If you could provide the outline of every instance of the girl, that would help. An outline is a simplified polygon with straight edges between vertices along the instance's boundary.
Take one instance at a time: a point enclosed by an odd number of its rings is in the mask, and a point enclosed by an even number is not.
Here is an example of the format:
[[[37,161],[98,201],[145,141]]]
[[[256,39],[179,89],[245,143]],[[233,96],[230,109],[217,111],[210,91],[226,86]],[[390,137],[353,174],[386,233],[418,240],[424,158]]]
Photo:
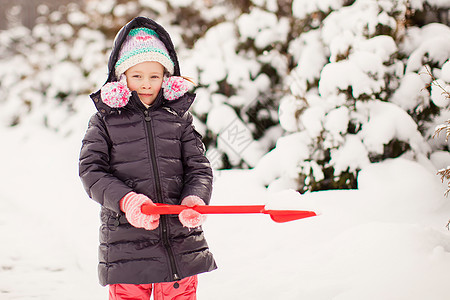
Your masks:
[[[91,96],[98,111],[91,119],[82,144],[79,163],[79,174],[89,196],[101,205],[101,218],[99,260],[99,278],[102,285],[109,285],[110,299],[149,299],[153,290],[154,299],[196,299],[197,274],[214,270],[216,265],[200,226],[205,220],[204,216],[191,209],[186,209],[179,215],[146,215],[141,212],[141,205],[154,203],[181,204],[191,206],[208,204],[211,196],[212,186],[212,172],[208,161],[204,155],[204,148],[200,136],[193,127],[191,114],[187,112],[196,95],[187,92],[187,84],[181,76],[178,61],[170,36],[159,24],[145,17],[137,17],[122,28],[117,35],[109,60],[109,75],[105,85]]]

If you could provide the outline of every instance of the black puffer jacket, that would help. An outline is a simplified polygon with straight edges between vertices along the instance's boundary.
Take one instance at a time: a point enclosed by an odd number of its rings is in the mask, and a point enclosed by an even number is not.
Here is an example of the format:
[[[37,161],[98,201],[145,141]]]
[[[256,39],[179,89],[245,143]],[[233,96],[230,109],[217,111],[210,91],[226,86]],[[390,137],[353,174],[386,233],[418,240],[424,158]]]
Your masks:
[[[192,115],[187,112],[196,95],[188,93],[178,99],[170,101],[165,100],[160,92],[153,106],[147,109],[143,106],[135,92],[126,106],[122,108],[111,108],[101,101],[100,91],[90,95],[99,111],[91,119],[85,136],[83,140],[79,164],[79,173],[84,186],[90,197],[101,204],[101,219],[99,261],[99,278],[102,285],[121,283],[139,284],[171,281],[216,269],[216,264],[209,250],[201,228],[189,229],[182,226],[177,215],[161,216],[159,228],[151,231],[134,227],[128,223],[119,206],[120,199],[131,191],[147,195],[153,202],[172,204],[179,204],[183,198],[189,195],[195,195],[201,198],[208,204],[211,196],[212,184],[212,172],[208,161],[204,155],[204,149],[201,138],[192,125]],[[175,65],[174,75],[180,75],[179,66],[175,51],[169,36],[161,26],[148,18],[138,17],[122,28],[115,40],[109,63],[109,76],[107,82],[115,81],[114,68],[120,47],[131,29],[138,27],[147,27],[156,31],[166,46]]]

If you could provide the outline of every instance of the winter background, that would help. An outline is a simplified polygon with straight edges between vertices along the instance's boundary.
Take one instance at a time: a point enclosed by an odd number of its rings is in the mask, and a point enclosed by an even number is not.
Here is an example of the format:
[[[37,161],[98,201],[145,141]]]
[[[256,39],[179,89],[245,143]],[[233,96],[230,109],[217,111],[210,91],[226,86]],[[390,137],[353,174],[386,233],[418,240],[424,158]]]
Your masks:
[[[368,299],[399,300],[450,299],[450,234],[446,226],[450,217],[450,200],[444,194],[448,186],[436,173],[450,165],[445,123],[450,118],[448,93],[450,89],[450,4],[448,0],[201,0],[91,0],[75,2],[30,1],[32,22],[23,22],[26,6],[14,1],[2,5],[2,19],[9,21],[0,32],[0,121],[1,147],[0,230],[2,241],[0,260],[0,299],[107,299],[107,290],[97,282],[98,205],[87,197],[78,178],[77,163],[81,140],[94,107],[88,96],[106,81],[106,64],[113,38],[119,28],[136,15],[149,16],[164,26],[171,35],[178,50],[182,73],[198,82],[197,99],[192,109],[197,130],[202,134],[215,175],[212,204],[266,204],[267,208],[313,210],[320,216],[281,224],[273,223],[267,215],[210,216],[203,229],[219,266],[217,271],[200,275],[198,299],[268,299],[353,300]],[[443,133],[433,138],[436,128],[443,128]]]

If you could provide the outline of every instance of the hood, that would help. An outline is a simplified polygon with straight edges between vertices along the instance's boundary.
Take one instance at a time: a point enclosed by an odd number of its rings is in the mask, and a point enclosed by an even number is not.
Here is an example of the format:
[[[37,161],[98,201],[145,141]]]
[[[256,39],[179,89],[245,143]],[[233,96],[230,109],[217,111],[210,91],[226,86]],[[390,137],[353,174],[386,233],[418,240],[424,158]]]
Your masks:
[[[118,59],[120,49],[130,31],[135,28],[144,27],[154,30],[158,34],[160,39],[165,45],[174,64],[174,71],[173,76],[180,76],[180,69],[178,60],[172,40],[166,30],[159,24],[149,18],[140,16],[135,18],[120,29],[115,38],[113,46],[108,63],[108,77],[105,83],[114,82],[119,80],[115,74],[115,66]],[[163,105],[170,107],[180,115],[181,115],[188,110],[195,96],[194,94],[188,93],[176,100],[168,102],[162,97],[161,90],[153,106],[156,109]],[[97,109],[101,114],[105,115],[117,110],[106,105],[101,98],[101,90],[98,91],[90,95]],[[138,99],[137,95],[134,91],[130,101],[131,105],[140,106],[142,105]]]

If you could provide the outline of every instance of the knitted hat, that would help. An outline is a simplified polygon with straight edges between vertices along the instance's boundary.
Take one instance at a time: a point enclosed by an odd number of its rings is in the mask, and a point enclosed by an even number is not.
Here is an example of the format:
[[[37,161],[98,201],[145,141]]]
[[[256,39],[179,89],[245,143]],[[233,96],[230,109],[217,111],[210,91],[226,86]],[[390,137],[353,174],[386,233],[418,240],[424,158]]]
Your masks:
[[[148,61],[153,61],[158,62],[172,75],[174,71],[174,64],[170,57],[167,49],[164,44],[159,38],[158,34],[153,30],[144,27],[142,28],[136,28],[131,30],[123,43],[119,53],[118,59],[115,66],[115,71],[117,78],[131,67],[140,63]]]

